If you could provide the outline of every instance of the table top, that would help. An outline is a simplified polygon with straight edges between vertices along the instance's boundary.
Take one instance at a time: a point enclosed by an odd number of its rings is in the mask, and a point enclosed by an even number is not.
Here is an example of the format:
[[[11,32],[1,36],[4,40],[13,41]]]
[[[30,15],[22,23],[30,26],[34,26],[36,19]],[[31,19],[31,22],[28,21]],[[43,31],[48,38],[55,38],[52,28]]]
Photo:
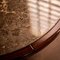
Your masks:
[[[34,42],[38,39],[40,38],[46,33],[56,24],[60,17],[60,1],[56,0],[15,0],[17,1],[13,0],[13,1],[10,0],[6,1],[8,0],[4,0],[0,2],[1,3],[0,6],[1,4],[0,9],[1,7],[0,12],[0,55],[1,55],[5,54],[10,53],[17,50],[27,46],[28,45]]]

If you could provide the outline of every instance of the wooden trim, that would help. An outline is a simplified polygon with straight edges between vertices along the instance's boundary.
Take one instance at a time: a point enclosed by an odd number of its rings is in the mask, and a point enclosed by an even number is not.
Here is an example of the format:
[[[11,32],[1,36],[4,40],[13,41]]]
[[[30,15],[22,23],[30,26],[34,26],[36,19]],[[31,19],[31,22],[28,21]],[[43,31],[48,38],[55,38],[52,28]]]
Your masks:
[[[58,21],[46,34],[31,44],[21,49],[11,53],[0,56],[0,60],[9,60],[13,59],[17,57],[21,57],[26,56],[32,53],[34,53],[44,48],[45,47],[51,42],[55,39],[60,32],[60,20],[58,20]]]

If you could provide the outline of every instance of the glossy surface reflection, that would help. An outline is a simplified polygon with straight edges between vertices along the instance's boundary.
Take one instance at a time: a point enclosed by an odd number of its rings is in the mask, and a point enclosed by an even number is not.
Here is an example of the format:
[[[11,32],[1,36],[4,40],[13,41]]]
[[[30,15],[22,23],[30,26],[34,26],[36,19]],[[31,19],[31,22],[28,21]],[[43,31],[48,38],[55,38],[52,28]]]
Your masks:
[[[56,0],[12,0],[14,1],[8,0],[3,0],[1,1],[0,2],[0,55],[9,53],[17,50],[27,46],[28,45],[34,42],[42,36],[52,28],[59,19],[60,15],[60,1]]]

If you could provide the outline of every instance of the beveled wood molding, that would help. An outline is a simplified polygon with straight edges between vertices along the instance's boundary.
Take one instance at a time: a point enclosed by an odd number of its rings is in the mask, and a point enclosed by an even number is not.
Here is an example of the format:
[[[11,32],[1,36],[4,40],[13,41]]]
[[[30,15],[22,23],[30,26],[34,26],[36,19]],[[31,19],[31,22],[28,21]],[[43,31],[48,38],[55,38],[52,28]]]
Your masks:
[[[60,32],[60,20],[58,20],[56,24],[45,34],[39,39],[34,42],[31,44],[19,50],[15,51],[11,53],[10,53],[0,56],[0,60],[10,60],[15,58],[20,57],[26,56],[30,54],[33,54],[41,50],[54,40],[58,35]]]

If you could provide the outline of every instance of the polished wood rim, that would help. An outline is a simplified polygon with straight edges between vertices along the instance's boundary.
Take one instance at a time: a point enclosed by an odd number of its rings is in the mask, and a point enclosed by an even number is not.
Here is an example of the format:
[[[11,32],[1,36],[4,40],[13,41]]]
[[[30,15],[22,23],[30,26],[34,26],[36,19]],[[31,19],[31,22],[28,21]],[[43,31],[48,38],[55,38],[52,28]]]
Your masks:
[[[11,59],[9,60],[16,58],[17,57],[21,57],[26,56],[32,53],[32,54],[37,52],[44,48],[45,47],[57,37],[60,32],[60,18],[55,25],[45,34],[40,38],[31,44],[19,50],[15,51],[11,53],[10,53],[0,56],[0,59],[4,60],[8,60]]]

